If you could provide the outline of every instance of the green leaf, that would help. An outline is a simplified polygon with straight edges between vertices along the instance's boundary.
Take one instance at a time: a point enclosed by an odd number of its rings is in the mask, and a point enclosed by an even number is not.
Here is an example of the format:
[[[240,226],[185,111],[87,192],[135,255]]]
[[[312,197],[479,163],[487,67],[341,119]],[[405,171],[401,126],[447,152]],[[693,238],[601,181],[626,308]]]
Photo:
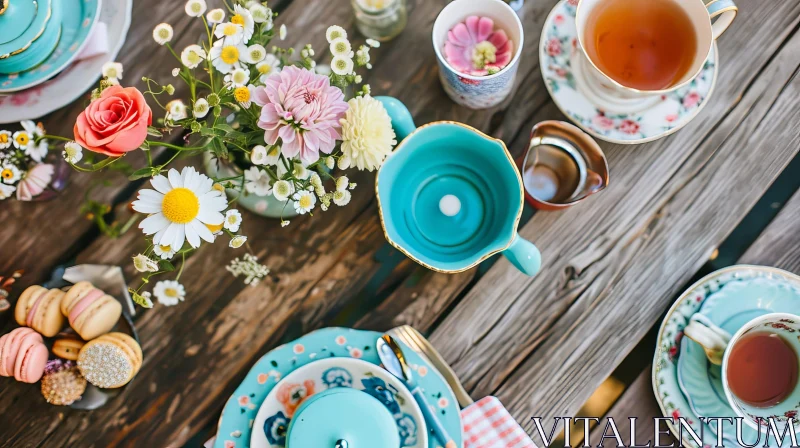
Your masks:
[[[151,136],[158,137],[163,137],[163,133],[162,133],[156,128],[152,126],[148,126],[147,130],[147,134]]]
[[[219,129],[229,133],[231,132],[235,132],[234,128],[231,126],[227,124],[218,124],[214,127],[217,129]]]
[[[146,168],[142,168],[135,171],[129,176],[129,180],[133,181],[136,180],[148,177],[151,177],[153,174],[153,168],[149,167],[144,167]]]
[[[170,261],[166,260],[161,260],[158,262],[159,268],[159,270],[165,272],[171,272],[175,270],[174,266]]]

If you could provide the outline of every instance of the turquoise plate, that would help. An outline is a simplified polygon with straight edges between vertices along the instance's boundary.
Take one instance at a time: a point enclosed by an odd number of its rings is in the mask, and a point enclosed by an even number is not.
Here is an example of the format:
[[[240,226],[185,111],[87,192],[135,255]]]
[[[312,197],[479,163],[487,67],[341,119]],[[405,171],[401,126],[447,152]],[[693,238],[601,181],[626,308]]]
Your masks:
[[[249,448],[255,419],[259,409],[270,392],[282,378],[298,368],[323,358],[336,357],[357,358],[376,365],[380,365],[374,344],[383,333],[342,328],[325,328],[308,334],[292,342],[276,348],[265,355],[256,363],[226,404],[219,422],[214,448]],[[441,375],[410,348],[403,346],[406,357],[430,403],[436,408],[440,419],[458,446],[463,447],[460,411],[454,394]],[[436,438],[428,434],[428,448],[442,448]]]
[[[707,363],[690,362],[692,354],[689,339],[683,337],[683,331],[690,317],[701,310],[706,301],[730,283],[743,283],[760,279],[770,284],[800,286],[800,277],[776,268],[745,265],[737,265],[717,271],[701,279],[685,291],[670,308],[660,328],[653,364],[652,380],[655,396],[664,416],[676,418],[684,417],[698,434],[703,430],[703,445],[716,446],[716,432],[699,420],[700,407],[708,416],[706,406],[713,406],[718,394],[725,401],[720,385],[714,387],[714,376],[719,382],[719,368],[715,376],[713,370],[706,369]],[[769,312],[776,303],[771,300],[760,300],[747,307],[739,308],[738,299],[727,298],[725,307],[714,307],[718,309],[726,308],[731,303],[730,309],[745,312],[722,325],[741,325],[752,317]],[[735,416],[733,410],[725,403],[719,415],[710,415],[716,417]],[[727,429],[724,437],[727,446],[739,446],[735,441],[735,434],[729,435]],[[685,447],[698,448],[690,436],[684,436],[682,441]],[[699,387],[702,392],[698,394],[691,392],[691,401],[682,388],[693,391]],[[667,423],[674,435],[678,437],[677,426]],[[755,439],[755,433],[745,433],[746,441]],[[699,386],[694,382],[706,377],[706,385]],[[715,301],[725,299],[726,295],[716,296]],[[687,355],[686,365],[681,359]],[[681,368],[686,370],[678,375]],[[680,385],[679,376],[684,384]],[[694,369],[689,373],[688,368]]]
[[[757,277],[749,279],[738,279],[730,281],[704,301],[699,312],[707,317],[714,323],[733,335],[749,321],[765,314],[780,312],[795,314],[800,314],[800,290],[797,284],[780,279],[768,277]],[[708,362],[703,349],[693,341],[687,339],[681,348],[681,353],[678,363],[678,378],[680,386],[690,405],[697,415],[720,417],[735,417],[736,414],[727,402],[721,379],[721,367]],[[759,434],[752,428],[743,424],[743,442],[750,444],[757,440]],[[735,428],[724,426],[724,437],[732,446],[736,445]],[[712,424],[710,429],[716,434],[718,429]]]
[[[65,69],[81,51],[87,42],[93,26],[97,21],[100,9],[101,0],[60,0],[63,8],[62,15],[62,32],[60,40],[54,52],[40,65],[30,70],[21,73],[9,75],[0,75],[0,93],[8,93],[30,88],[48,80]]]

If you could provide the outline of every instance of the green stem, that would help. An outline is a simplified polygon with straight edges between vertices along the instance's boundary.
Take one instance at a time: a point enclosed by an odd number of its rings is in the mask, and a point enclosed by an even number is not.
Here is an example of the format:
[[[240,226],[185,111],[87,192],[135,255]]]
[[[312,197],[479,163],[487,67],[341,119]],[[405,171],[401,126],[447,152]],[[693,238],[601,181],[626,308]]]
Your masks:
[[[36,140],[38,141],[37,142],[44,139],[53,140],[63,141],[66,142],[71,142],[75,140],[71,139],[65,137],[53,135],[45,135]]]

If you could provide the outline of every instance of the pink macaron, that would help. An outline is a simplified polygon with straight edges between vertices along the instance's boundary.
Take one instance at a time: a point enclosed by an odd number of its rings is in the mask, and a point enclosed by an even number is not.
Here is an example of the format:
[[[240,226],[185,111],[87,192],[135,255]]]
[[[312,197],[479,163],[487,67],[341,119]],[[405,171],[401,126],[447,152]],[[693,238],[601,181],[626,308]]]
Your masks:
[[[19,381],[29,383],[35,383],[42,377],[49,354],[41,335],[30,328],[23,327],[16,329],[0,338],[0,376],[13,376]]]

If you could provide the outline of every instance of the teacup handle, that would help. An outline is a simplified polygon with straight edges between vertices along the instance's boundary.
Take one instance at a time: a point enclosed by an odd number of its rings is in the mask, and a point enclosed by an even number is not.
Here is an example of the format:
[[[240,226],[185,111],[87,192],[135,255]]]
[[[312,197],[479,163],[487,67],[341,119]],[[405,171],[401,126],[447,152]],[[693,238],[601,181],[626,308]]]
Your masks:
[[[714,324],[704,315],[697,313],[690,318],[690,322],[684,329],[684,334],[689,338],[703,347],[707,357],[712,364],[718,365],[722,365],[723,357],[725,351],[731,339],[731,335],[727,332]]]
[[[718,18],[712,22],[712,36],[715,40],[721,36],[730,26],[734,20],[738,12],[738,9],[733,0],[710,0],[706,5],[711,19]]]
[[[523,273],[529,276],[533,276],[537,274],[541,266],[541,254],[538,248],[532,243],[520,237],[519,234],[515,234],[510,246],[502,253],[515,267]]]

